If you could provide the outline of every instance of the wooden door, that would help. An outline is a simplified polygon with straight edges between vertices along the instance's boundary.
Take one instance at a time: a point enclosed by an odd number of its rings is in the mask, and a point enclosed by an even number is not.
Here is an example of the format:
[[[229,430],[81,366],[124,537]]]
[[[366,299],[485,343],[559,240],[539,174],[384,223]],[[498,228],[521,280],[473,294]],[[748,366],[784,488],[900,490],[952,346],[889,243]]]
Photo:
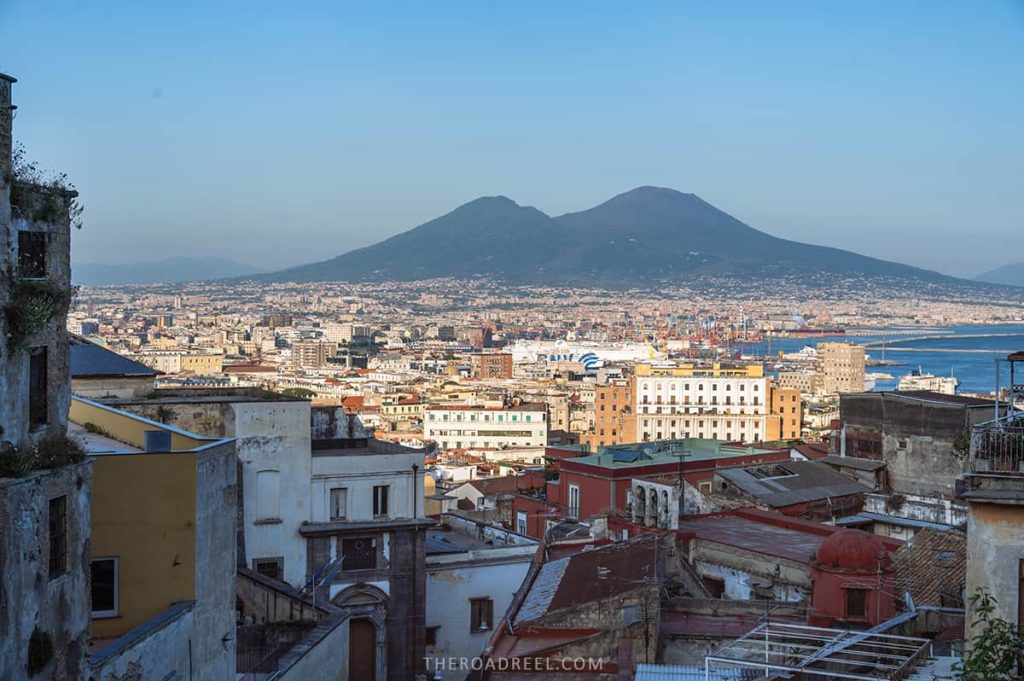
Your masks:
[[[349,649],[349,681],[376,681],[376,630],[373,622],[367,619],[355,619],[350,622]]]

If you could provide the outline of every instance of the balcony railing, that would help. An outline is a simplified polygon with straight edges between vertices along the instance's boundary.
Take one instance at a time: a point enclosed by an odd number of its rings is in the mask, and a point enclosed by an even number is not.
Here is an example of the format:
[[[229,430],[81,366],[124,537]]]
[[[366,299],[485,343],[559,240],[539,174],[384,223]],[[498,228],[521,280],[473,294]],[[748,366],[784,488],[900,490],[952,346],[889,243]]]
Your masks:
[[[983,474],[1024,476],[1024,414],[1017,413],[979,424],[973,428],[971,433],[969,467],[971,472]]]

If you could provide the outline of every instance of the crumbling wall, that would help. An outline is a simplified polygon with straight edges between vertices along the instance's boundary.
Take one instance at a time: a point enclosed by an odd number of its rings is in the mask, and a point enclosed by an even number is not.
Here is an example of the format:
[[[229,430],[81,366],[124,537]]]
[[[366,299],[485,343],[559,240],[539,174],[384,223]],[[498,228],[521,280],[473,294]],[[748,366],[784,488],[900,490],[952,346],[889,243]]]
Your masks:
[[[90,503],[92,462],[88,461],[49,471],[39,471],[20,479],[0,479],[0,635],[0,679],[28,679],[26,671],[33,632],[38,630],[37,639],[48,639],[51,650],[37,678],[58,681],[80,681],[87,652],[90,612],[91,551],[89,541],[91,517]],[[65,570],[52,576],[49,569],[50,549],[49,500],[65,496]]]

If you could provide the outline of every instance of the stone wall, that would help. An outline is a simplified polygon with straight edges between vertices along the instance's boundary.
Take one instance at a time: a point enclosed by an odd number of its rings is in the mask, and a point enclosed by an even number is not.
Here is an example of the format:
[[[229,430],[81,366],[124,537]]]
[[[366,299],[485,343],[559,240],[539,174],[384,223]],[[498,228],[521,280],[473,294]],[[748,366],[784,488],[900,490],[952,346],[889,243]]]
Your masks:
[[[190,640],[193,624],[192,601],[175,604],[104,648],[100,648],[90,661],[89,681],[145,681],[149,679],[191,679],[193,671],[190,656]]]
[[[46,281],[62,291],[70,293],[70,220],[68,209],[73,193],[63,194],[16,182],[19,206],[11,206],[10,159],[11,119],[10,80],[0,76],[0,168],[4,171],[0,180],[0,311],[9,304],[19,281],[17,271],[18,235],[21,230],[47,234],[46,261]],[[11,330],[6,314],[0,313],[0,398],[0,441],[23,444],[30,437],[29,410],[29,348],[45,347],[47,351],[47,425],[61,432],[66,428],[70,400],[68,334],[66,327],[66,308],[58,305],[54,314],[42,328],[27,336],[19,348],[9,341],[8,335]],[[45,203],[50,206],[56,200],[59,210],[39,210]],[[30,433],[34,439],[47,429],[38,427]]]
[[[968,407],[962,404],[918,399],[891,393],[864,393],[841,396],[841,418],[844,426],[845,454],[849,456],[884,460],[887,465],[888,480],[893,491],[904,494],[927,495],[934,494],[953,495],[954,481],[964,470],[963,458],[954,453],[953,441],[969,427],[993,417],[992,408]]]
[[[77,681],[82,677],[90,620],[90,504],[92,461],[85,462],[50,471],[37,471],[22,479],[0,479],[0,634],[0,679],[27,679],[26,668],[32,635],[36,629],[51,641],[52,657],[38,677],[58,681]],[[65,571],[55,577],[49,574],[50,545],[49,512],[50,500],[65,496],[66,523]]]

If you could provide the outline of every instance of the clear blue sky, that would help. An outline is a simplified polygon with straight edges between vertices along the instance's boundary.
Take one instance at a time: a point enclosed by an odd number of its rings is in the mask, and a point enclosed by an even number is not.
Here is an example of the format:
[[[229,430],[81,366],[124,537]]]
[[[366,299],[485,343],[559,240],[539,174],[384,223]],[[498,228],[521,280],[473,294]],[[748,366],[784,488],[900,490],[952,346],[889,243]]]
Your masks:
[[[16,136],[43,166],[67,171],[82,192],[87,224],[73,244],[79,262],[121,262],[171,255],[218,254],[267,268],[321,259],[407,229],[480,195],[504,194],[552,214],[585,208],[638,185],[653,184],[693,192],[758,229],[789,238],[842,247],[965,276],[1024,257],[1024,2],[1018,0],[663,2],[337,2],[313,3],[0,0],[0,70],[18,78]]]

